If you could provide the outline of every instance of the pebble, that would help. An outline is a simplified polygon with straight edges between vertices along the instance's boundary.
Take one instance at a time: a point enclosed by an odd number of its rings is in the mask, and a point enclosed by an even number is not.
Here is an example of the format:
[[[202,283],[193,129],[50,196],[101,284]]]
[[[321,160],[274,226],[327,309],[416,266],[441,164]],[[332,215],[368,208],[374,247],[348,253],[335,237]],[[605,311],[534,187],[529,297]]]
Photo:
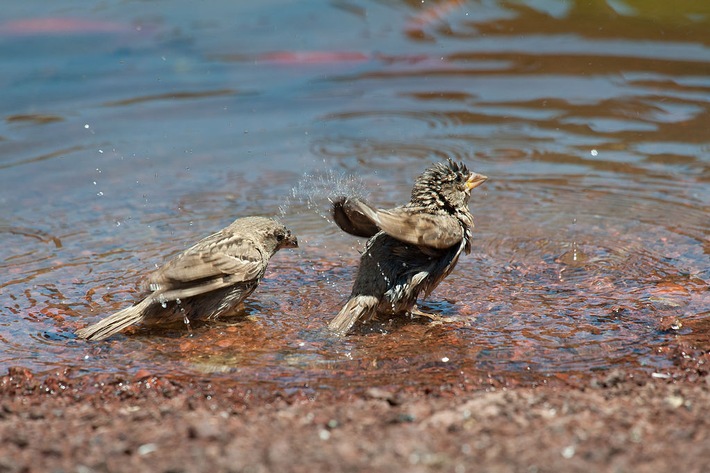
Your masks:
[[[674,409],[676,409],[680,407],[684,404],[685,400],[682,396],[672,395],[665,397],[665,401],[667,405]]]
[[[147,443],[149,444],[144,444],[138,447],[137,452],[138,456],[142,456],[155,452],[157,449],[157,445],[153,443]]]

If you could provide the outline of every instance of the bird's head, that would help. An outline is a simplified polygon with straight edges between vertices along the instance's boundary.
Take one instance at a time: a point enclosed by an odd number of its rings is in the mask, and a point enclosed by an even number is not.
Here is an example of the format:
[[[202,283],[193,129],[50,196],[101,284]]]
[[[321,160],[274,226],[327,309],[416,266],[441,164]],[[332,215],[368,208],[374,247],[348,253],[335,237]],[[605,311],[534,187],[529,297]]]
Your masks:
[[[480,185],[488,178],[484,175],[469,171],[465,164],[448,159],[446,163],[438,163],[428,168],[416,179],[411,196],[411,203],[420,206],[451,210],[459,209],[468,205],[471,190]]]
[[[285,248],[298,248],[298,242],[296,236],[292,235],[291,231],[283,226],[278,226],[280,227],[274,229],[273,238],[276,243],[276,251]]]
[[[282,224],[273,219],[259,216],[245,217],[234,222],[233,225],[237,224],[242,228],[249,228],[252,233],[259,236],[266,250],[272,254],[284,248],[298,248],[298,243],[297,238]]]

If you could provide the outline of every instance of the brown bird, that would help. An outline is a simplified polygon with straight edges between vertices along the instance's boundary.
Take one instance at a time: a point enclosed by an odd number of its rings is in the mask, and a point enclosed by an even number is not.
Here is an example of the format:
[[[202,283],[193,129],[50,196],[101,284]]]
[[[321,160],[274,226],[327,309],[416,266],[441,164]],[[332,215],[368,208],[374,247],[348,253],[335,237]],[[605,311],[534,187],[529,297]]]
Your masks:
[[[172,324],[178,321],[203,320],[212,319],[232,311],[255,290],[263,276],[271,257],[281,248],[294,248],[298,246],[297,239],[281,224],[266,217],[244,217],[236,220],[229,226],[207,237],[169,261],[146,278],[144,298],[138,303],[76,332],[77,337],[93,340],[102,340],[137,323],[153,326]]]
[[[416,179],[409,203],[390,210],[378,210],[359,198],[339,198],[332,204],[333,217],[338,226],[347,233],[368,238],[349,300],[329,325],[330,330],[342,335],[346,334],[356,322],[369,320],[376,313],[389,314],[410,313],[428,316],[415,307],[420,292],[426,298],[454,268],[462,252],[470,253],[474,229],[473,217],[468,208],[471,190],[484,182],[488,177],[469,171],[463,163],[456,163],[449,159],[447,163],[434,164]]]

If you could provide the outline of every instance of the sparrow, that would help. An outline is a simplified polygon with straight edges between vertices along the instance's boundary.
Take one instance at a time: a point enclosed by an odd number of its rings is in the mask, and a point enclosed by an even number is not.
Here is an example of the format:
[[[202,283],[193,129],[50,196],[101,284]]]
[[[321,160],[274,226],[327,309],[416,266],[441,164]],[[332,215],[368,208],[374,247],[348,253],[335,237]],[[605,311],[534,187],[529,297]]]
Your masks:
[[[332,206],[332,218],[343,231],[356,236],[369,238],[361,257],[359,267],[349,300],[329,325],[330,330],[343,336],[359,321],[367,321],[377,313],[391,315],[403,313],[430,316],[416,309],[416,301],[420,294],[425,298],[453,271],[462,252],[470,253],[472,244],[474,221],[468,206],[471,190],[482,184],[488,177],[471,171],[463,164],[450,159],[446,162],[434,164],[423,172],[416,180],[407,204],[389,210],[377,209],[359,197],[340,197],[334,200]]]
[[[251,216],[237,219],[229,226],[205,238],[170,260],[147,277],[144,282],[144,293],[140,302],[76,332],[78,337],[90,340],[101,340],[119,332],[132,325],[140,323],[150,326],[168,325],[182,320],[189,325],[190,320],[207,320],[216,318],[233,310],[256,289],[265,272],[271,257],[282,248],[298,248],[297,238],[281,224],[270,218]]]

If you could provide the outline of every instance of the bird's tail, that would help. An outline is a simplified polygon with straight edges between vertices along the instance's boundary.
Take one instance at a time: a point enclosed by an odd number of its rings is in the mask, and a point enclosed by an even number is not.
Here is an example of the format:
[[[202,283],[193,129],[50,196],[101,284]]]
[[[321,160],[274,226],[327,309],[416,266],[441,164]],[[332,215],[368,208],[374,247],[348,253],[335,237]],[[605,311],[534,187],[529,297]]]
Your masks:
[[[379,302],[377,298],[372,296],[358,295],[350,298],[346,304],[328,326],[329,329],[339,335],[345,335],[354,325],[357,321],[371,317],[375,312]]]
[[[102,340],[121,331],[129,326],[133,325],[143,320],[146,308],[154,302],[151,297],[148,297],[138,304],[124,309],[102,320],[95,324],[76,331],[76,336],[89,340]]]

